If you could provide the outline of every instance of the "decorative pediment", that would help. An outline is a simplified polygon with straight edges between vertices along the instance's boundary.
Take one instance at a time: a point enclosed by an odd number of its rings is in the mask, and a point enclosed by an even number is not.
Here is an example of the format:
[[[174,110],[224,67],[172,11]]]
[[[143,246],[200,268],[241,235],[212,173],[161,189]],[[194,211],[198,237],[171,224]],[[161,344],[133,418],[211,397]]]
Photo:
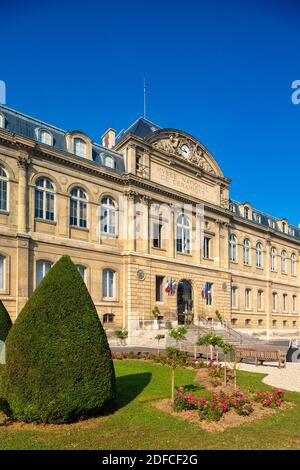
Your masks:
[[[223,176],[221,171],[218,165],[214,159],[200,142],[187,134],[174,130],[169,130],[163,129],[156,132],[148,139],[155,149],[156,148],[170,155],[175,156],[183,161],[188,162],[199,167],[202,171],[212,175]]]

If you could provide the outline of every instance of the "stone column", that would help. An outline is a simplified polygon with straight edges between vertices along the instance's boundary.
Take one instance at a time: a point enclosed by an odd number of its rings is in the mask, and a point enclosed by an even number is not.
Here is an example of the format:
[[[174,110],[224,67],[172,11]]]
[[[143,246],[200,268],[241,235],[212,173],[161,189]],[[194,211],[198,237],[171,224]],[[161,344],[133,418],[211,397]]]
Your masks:
[[[30,160],[27,154],[19,155],[18,162],[19,173],[18,176],[18,233],[26,233],[27,231],[27,173],[27,169],[30,163]]]
[[[151,203],[151,198],[147,196],[143,195],[141,198],[142,208],[142,232],[143,248],[143,252],[147,254],[150,252],[150,236],[149,215],[149,207]]]

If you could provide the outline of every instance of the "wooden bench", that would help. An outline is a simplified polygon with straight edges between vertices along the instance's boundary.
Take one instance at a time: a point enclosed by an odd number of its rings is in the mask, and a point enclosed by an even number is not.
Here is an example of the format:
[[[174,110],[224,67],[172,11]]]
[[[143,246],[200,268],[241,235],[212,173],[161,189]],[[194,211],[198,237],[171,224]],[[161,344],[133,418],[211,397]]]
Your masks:
[[[265,347],[258,348],[242,347],[235,347],[235,361],[240,362],[247,358],[250,359],[254,359],[256,367],[260,362],[261,366],[265,361],[270,362],[278,362],[278,368],[286,367],[286,351],[274,349],[275,348],[271,348]]]
[[[218,360],[219,354],[219,353],[218,349],[210,346],[200,345],[195,345],[186,343],[182,345],[182,351],[184,351],[190,354],[193,354],[195,360],[196,359],[202,356],[206,357],[206,361],[213,360]]]

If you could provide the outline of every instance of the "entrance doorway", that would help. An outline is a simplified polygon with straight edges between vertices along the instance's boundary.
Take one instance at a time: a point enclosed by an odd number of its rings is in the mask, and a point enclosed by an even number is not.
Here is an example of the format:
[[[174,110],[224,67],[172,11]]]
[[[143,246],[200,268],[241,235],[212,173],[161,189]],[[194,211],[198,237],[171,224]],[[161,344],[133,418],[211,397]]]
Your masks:
[[[188,324],[192,323],[193,319],[193,291],[192,286],[190,281],[184,279],[179,282],[177,290],[177,308],[178,324],[181,325]]]

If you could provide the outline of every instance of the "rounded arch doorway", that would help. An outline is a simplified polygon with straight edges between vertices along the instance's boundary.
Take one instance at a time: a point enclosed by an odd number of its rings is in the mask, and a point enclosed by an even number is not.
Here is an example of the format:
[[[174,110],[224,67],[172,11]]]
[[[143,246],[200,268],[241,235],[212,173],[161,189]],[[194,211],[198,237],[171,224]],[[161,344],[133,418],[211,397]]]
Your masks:
[[[191,282],[183,278],[178,284],[177,293],[177,309],[178,323],[179,325],[188,324],[192,323],[193,319],[193,290]]]

